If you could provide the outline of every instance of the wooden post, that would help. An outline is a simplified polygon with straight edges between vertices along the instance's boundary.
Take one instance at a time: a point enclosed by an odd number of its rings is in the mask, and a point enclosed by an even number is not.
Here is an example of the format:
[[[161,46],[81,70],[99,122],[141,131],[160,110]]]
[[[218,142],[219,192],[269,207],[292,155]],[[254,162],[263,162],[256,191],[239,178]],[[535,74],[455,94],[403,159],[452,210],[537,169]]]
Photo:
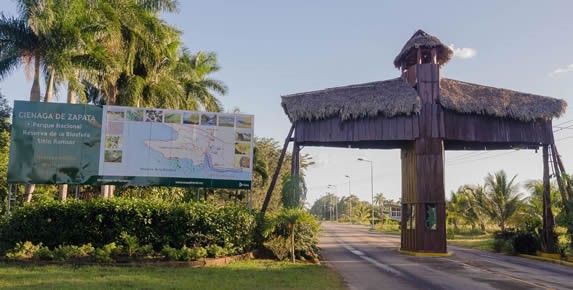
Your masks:
[[[546,252],[551,253],[555,253],[555,239],[553,230],[554,226],[554,219],[551,207],[550,191],[549,168],[548,160],[549,158],[548,149],[548,145],[543,145],[543,197],[542,201],[543,205],[543,239],[545,247]]]
[[[552,148],[555,153],[557,162],[560,169],[560,172],[565,175],[566,175],[566,172],[563,163],[555,145],[556,144],[552,144]],[[566,187],[568,195],[568,199],[572,199],[573,197],[573,191],[571,187],[571,182],[570,184],[569,180],[566,180]]]
[[[298,176],[300,172],[300,149],[299,145],[295,142],[294,141],[292,157],[291,162],[291,175],[294,176]]]
[[[285,140],[283,148],[279,157],[278,163],[274,173],[270,184],[265,197],[261,211],[262,215],[264,216],[271,198],[272,193],[276,184],[280,170],[282,166],[288,145],[291,140],[292,135],[294,131],[295,125],[294,121],[287,136]]]
[[[437,64],[437,52],[436,48],[432,48],[431,51],[431,63],[433,64]]]
[[[567,200],[567,195],[564,182],[561,173],[557,160],[557,155],[554,149],[553,145],[549,148],[551,148],[551,157],[553,161],[553,166],[555,173],[560,193],[562,200],[566,203],[568,199]],[[564,208],[567,210],[567,207]]]
[[[422,64],[422,53],[421,48],[417,48],[417,62],[415,63],[419,64]]]

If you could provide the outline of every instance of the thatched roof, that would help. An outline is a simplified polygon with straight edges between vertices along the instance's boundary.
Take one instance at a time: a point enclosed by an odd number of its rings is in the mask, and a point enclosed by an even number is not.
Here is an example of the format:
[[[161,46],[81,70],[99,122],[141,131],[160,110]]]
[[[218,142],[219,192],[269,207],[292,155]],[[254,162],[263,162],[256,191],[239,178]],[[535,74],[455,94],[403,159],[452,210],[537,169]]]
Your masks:
[[[567,104],[564,100],[504,89],[491,87],[444,78],[440,80],[440,95],[439,99],[440,103],[443,107],[457,112],[466,114],[470,113],[515,119],[522,121],[532,121],[538,119],[550,119],[561,116],[565,111]]]
[[[282,106],[292,122],[303,119],[310,120],[323,119],[331,117],[338,116],[343,120],[353,119],[365,117],[374,117],[380,115],[391,117],[402,114],[408,114],[419,112],[421,102],[415,89],[410,86],[404,79],[400,78],[390,80],[333,88],[317,91],[287,95],[282,97]]]
[[[406,68],[416,63],[417,59],[417,48],[428,48],[426,49],[436,48],[437,52],[437,60],[440,65],[442,65],[449,61],[453,55],[453,51],[448,46],[443,44],[437,37],[430,35],[425,32],[419,29],[407,42],[402,49],[393,62],[395,67],[400,68],[403,64]]]
[[[332,117],[338,117],[344,120],[379,116],[391,117],[399,115],[406,115],[420,112],[421,102],[416,90],[401,78],[391,79],[390,80],[333,88],[317,91],[282,96],[282,106],[291,121],[324,119]],[[524,121],[532,121],[538,119],[549,119],[561,116],[564,112],[567,104],[563,100],[509,90],[468,83],[451,79],[441,78],[440,83],[440,94],[439,101],[443,108],[464,114],[476,114],[509,118]]]

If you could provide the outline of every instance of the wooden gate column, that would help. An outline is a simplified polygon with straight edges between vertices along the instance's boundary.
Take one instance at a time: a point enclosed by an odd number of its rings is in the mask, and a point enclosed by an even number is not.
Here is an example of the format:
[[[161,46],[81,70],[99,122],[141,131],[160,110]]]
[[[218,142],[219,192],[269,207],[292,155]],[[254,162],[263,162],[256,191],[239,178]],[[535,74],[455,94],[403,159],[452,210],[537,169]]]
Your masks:
[[[407,251],[433,253],[447,253],[445,219],[446,221],[444,179],[444,150],[442,129],[444,124],[441,118],[441,108],[437,101],[439,93],[439,64],[416,64],[416,76],[418,93],[422,103],[422,108],[418,117],[419,135],[414,141],[402,147],[402,200],[403,206],[401,250]]]

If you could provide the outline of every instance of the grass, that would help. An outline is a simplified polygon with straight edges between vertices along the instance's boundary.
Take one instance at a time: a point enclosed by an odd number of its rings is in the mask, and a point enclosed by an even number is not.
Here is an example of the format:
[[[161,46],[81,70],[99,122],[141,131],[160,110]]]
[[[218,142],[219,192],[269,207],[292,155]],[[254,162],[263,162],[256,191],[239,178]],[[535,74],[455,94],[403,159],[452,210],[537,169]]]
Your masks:
[[[67,289],[221,289],[346,289],[340,276],[331,269],[323,265],[306,264],[300,263],[278,262],[267,260],[240,261],[219,267],[192,268],[138,267],[82,266],[78,267],[69,265],[64,266],[58,265],[37,266],[0,263],[0,289],[44,289],[48,288]]]
[[[493,245],[494,241],[493,237],[487,235],[483,235],[485,236],[474,237],[467,239],[464,238],[460,239],[457,238],[452,240],[448,240],[447,243],[449,245],[482,250],[493,251]]]
[[[460,247],[490,251],[494,250],[493,246],[494,242],[493,235],[478,229],[467,227],[460,226],[459,229],[455,230],[453,237],[449,237],[447,241],[448,245],[456,246]],[[453,229],[449,228],[448,233]]]
[[[382,233],[389,234],[400,235],[401,232],[400,227],[398,224],[376,224],[375,226],[375,230]]]

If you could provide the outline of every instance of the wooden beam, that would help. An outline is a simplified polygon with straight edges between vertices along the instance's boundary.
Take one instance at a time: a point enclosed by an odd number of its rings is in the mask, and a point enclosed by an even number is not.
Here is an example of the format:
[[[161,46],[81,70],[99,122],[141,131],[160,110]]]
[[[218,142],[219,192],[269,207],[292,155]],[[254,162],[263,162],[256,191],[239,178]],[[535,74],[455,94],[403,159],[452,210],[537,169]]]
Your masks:
[[[556,152],[555,151],[554,145],[551,145],[551,155],[553,162],[553,166],[555,173],[558,185],[562,200],[566,203],[568,199],[567,196],[566,188],[565,187],[565,183],[563,182],[562,173],[558,165],[557,156]],[[567,209],[567,207],[564,208]]]
[[[548,159],[549,159],[548,149],[548,145],[543,145],[543,196],[542,200],[543,206],[543,239],[545,246],[545,251],[549,253],[555,253],[555,239],[553,231],[554,223],[554,219],[551,208],[550,192],[549,169]]]
[[[437,52],[436,48],[432,48],[431,51],[431,63],[433,64],[437,64]]]
[[[300,170],[300,146],[295,142],[293,146],[293,150],[291,162],[291,175],[293,176],[297,175],[298,177]]]
[[[558,152],[557,148],[556,148],[555,144],[552,144],[552,148],[554,151],[556,156],[558,167],[559,165],[560,170],[563,175],[566,175],[566,173],[561,157]],[[573,198],[573,193],[572,186],[569,180],[566,180],[566,187],[568,195],[568,198],[571,199]]]
[[[285,140],[283,148],[279,157],[278,163],[272,178],[271,182],[267,191],[263,205],[261,210],[262,216],[264,216],[271,198],[272,193],[276,184],[280,170],[281,169],[288,146],[289,143],[293,134],[295,126],[295,125],[294,121],[287,136]]]
[[[422,51],[420,46],[417,50],[417,62],[415,63],[419,64],[422,64]]]

